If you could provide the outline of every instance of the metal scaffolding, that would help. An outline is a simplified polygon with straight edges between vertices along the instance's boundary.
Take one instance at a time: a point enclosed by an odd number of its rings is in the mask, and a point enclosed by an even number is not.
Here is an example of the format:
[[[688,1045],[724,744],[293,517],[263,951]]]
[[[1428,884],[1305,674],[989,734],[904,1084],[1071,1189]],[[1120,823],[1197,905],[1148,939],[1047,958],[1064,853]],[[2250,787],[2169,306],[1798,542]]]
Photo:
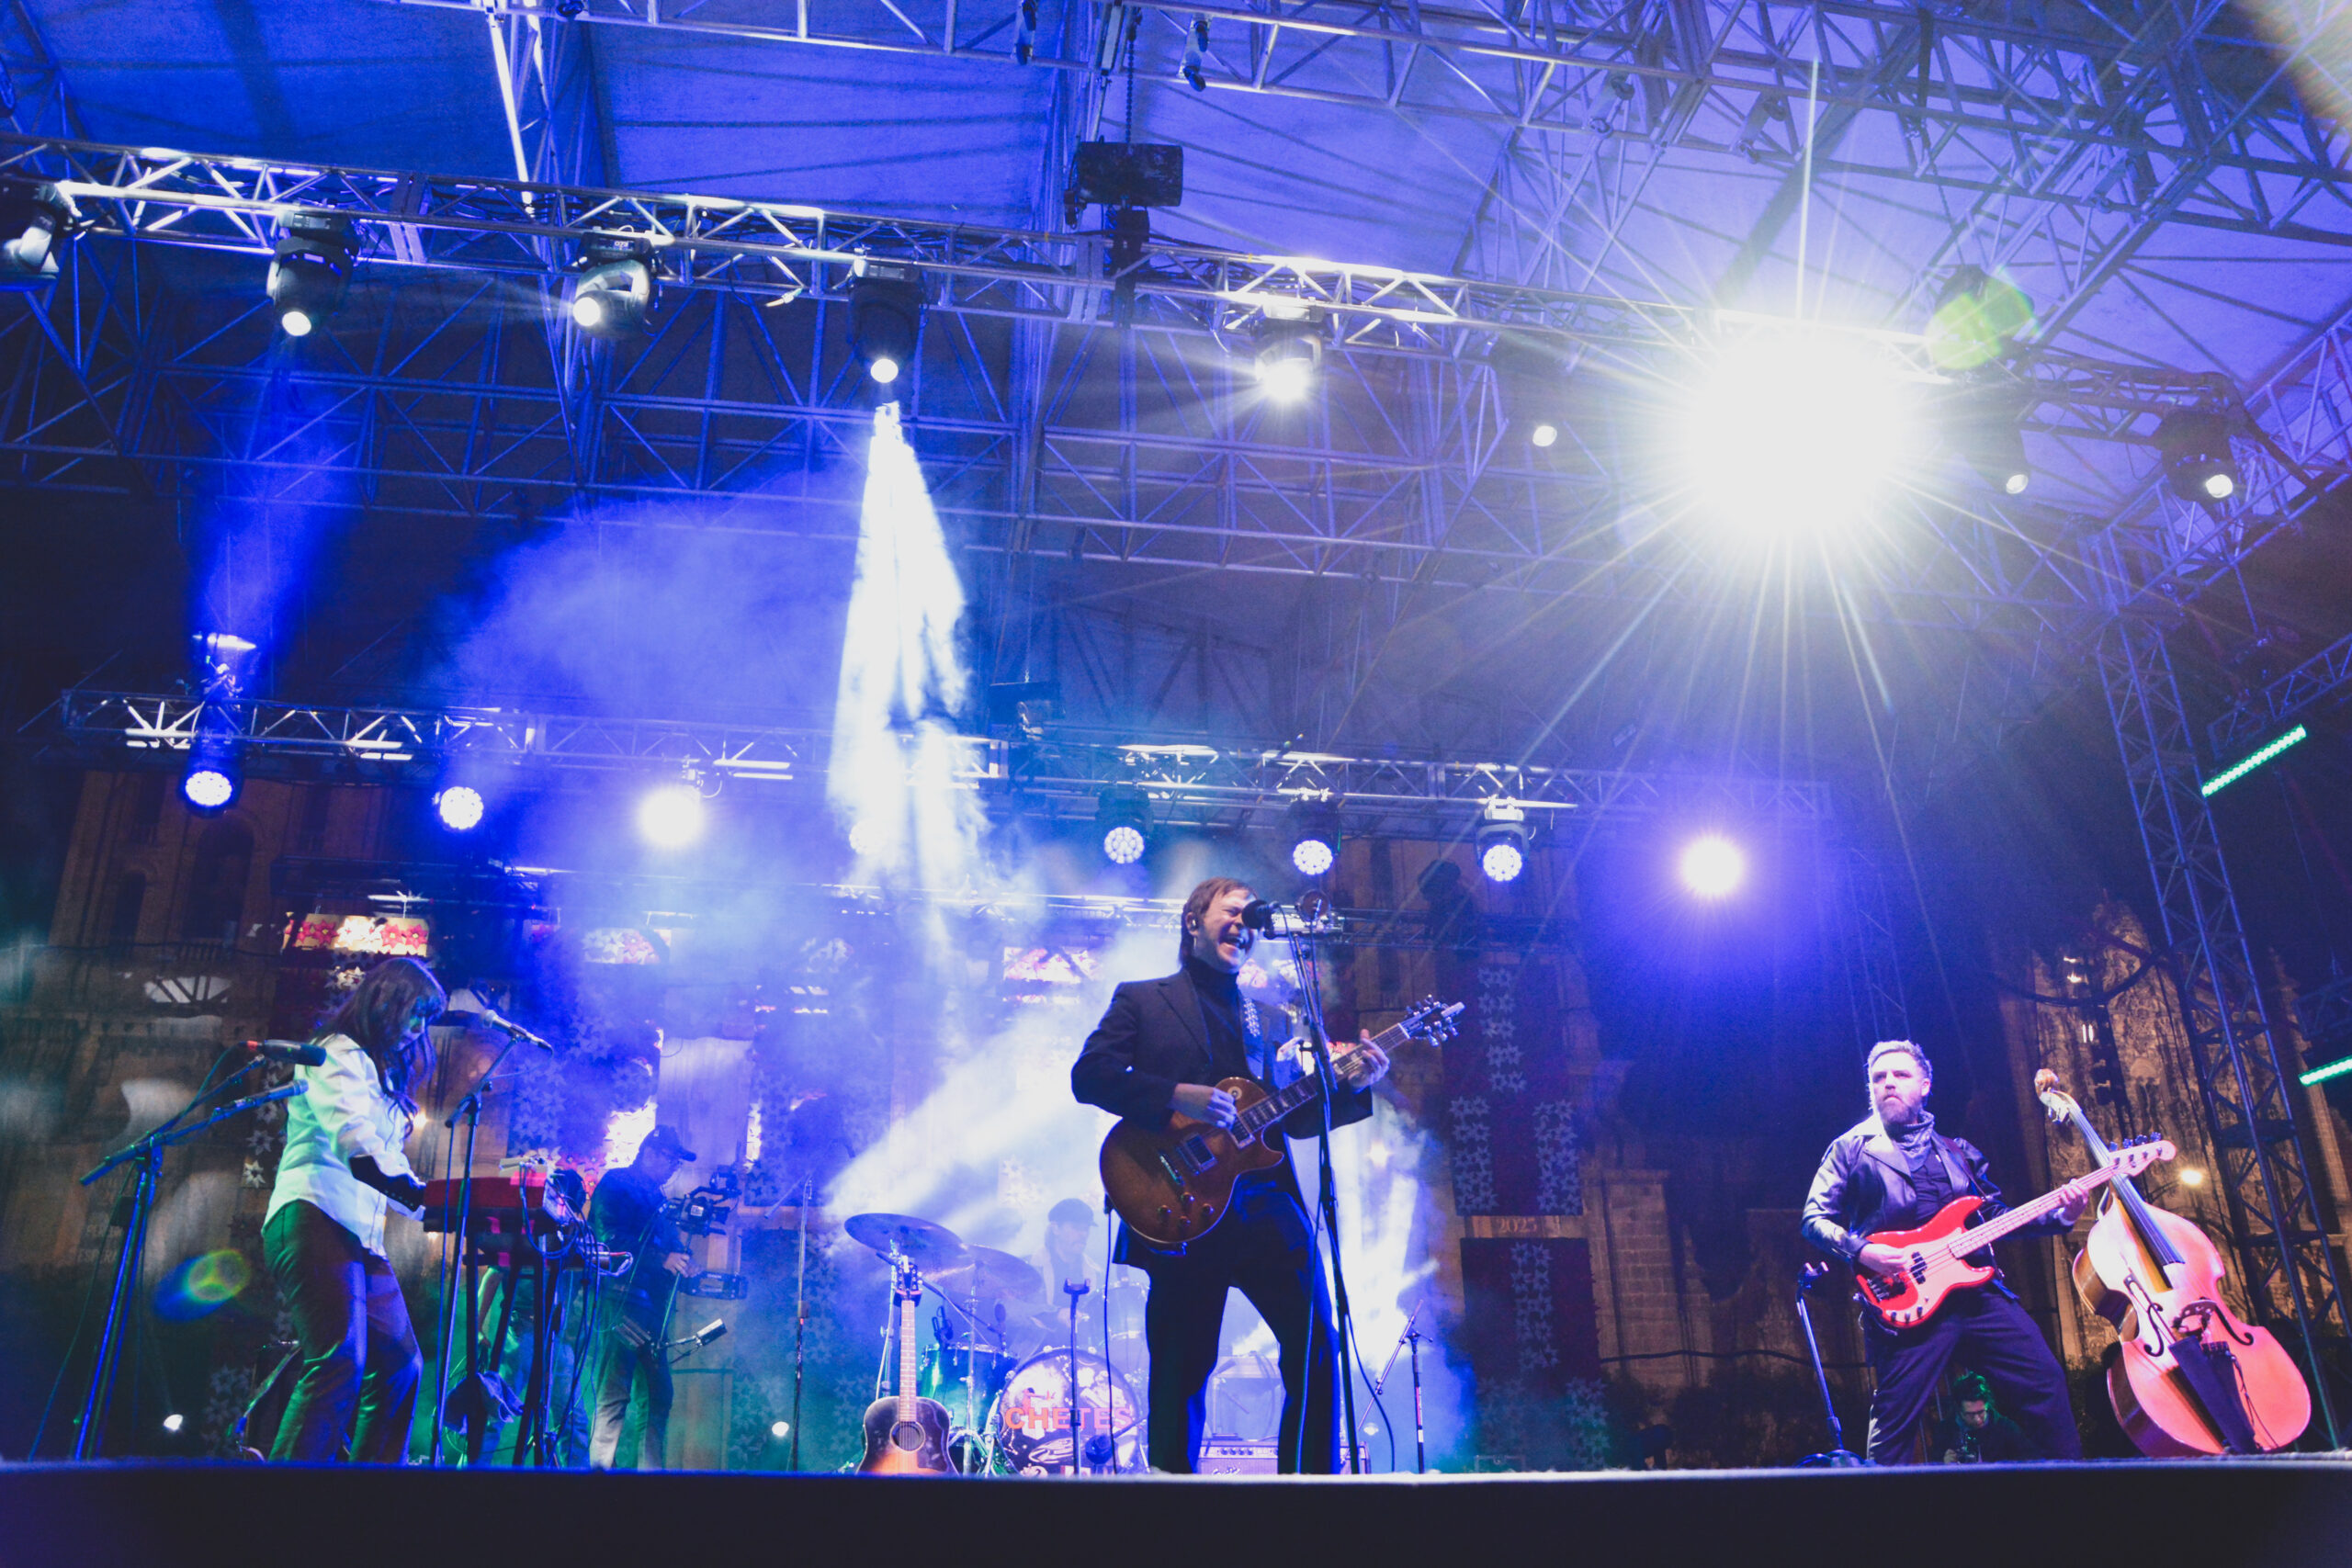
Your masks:
[[[2342,1446],[2329,1383],[2332,1359],[2351,1340],[2333,1241],[2321,1214],[2294,1110],[2296,1078],[2290,1050],[2279,1041],[2235,900],[2215,823],[2199,786],[2195,735],[2170,655],[2158,627],[2124,620],[2100,647],[2100,671],[2152,873],[2166,954],[2222,1170],[2218,1174],[2238,1240],[2244,1283],[2258,1314],[2296,1325],[2331,1447]]]

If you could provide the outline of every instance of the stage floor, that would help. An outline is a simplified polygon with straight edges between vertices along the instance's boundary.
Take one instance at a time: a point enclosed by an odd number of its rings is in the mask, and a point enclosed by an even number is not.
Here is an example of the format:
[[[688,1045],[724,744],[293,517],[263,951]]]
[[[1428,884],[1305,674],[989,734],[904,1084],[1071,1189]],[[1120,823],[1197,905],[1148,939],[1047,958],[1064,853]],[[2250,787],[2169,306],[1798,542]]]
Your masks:
[[[2041,1564],[2352,1564],[2352,1462],[2334,1458],[1879,1471],[1802,1471],[1362,1478],[1354,1481],[1125,1479],[1099,1481],[897,1480],[741,1473],[616,1474],[132,1463],[0,1465],[0,1568],[138,1568],[181,1563],[257,1568],[624,1563],[700,1568],[812,1561],[1068,1565],[1351,1563],[1464,1568],[1465,1562],[1588,1562],[1602,1565],[1795,1562],[2018,1568]]]

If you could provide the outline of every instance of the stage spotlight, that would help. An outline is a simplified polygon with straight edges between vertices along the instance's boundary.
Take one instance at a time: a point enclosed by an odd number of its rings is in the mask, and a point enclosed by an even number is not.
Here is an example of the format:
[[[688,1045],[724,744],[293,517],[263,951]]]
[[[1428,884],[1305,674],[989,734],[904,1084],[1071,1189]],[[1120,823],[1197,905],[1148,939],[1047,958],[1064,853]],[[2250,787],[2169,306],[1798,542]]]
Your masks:
[[[643,241],[593,240],[582,243],[570,309],[573,321],[582,331],[608,341],[617,340],[641,330],[655,297],[650,246]]]
[[[1327,794],[1301,798],[1289,807],[1286,817],[1291,863],[1304,875],[1317,877],[1327,874],[1335,863],[1341,840],[1340,815],[1335,799]]]
[[[1315,322],[1304,317],[1277,317],[1270,310],[1256,331],[1255,372],[1258,384],[1269,397],[1279,402],[1297,402],[1310,392],[1322,354],[1322,341]]]
[[[356,246],[347,219],[337,212],[298,212],[283,220],[283,231],[276,243],[266,286],[266,296],[277,311],[280,327],[291,337],[303,337],[342,308],[347,294]]]
[[[679,850],[698,840],[706,829],[706,810],[698,784],[689,780],[661,784],[641,797],[637,813],[637,823],[641,836],[655,848]]]
[[[1149,819],[1148,801],[1142,788],[1130,783],[1108,786],[1100,795],[1095,825],[1105,857],[1114,864],[1134,864],[1147,852]]]
[[[1961,389],[1951,396],[1946,411],[1945,432],[1948,442],[1980,477],[2009,496],[2023,494],[2031,479],[2019,421],[2025,410],[2026,395],[1997,386]]]
[[[917,351],[923,302],[919,278],[911,268],[868,260],[863,275],[853,280],[849,291],[849,334],[853,351],[865,364],[869,377],[877,385],[889,388],[912,363]]]
[[[0,186],[0,288],[22,290],[39,288],[54,280],[59,273],[57,253],[62,239],[71,235],[75,214],[71,201],[51,184],[29,186],[15,185]]]
[[[2030,299],[2015,286],[1972,265],[1955,266],[1940,290],[1925,334],[1930,357],[1937,367],[1947,372],[1968,371],[2010,354],[2018,337],[2031,328],[2035,316]]]
[[[1483,809],[1476,840],[1482,872],[1490,881],[1500,884],[1514,881],[1524,869],[1530,832],[1524,809],[1507,800],[1489,800]]]
[[[787,1438],[790,1431],[790,1424],[781,1419],[772,1423],[769,1429],[770,1435],[773,1438],[780,1441]]]
[[[1702,898],[1714,900],[1728,897],[1741,886],[1747,874],[1747,857],[1737,845],[1721,835],[1709,834],[1693,840],[1684,849],[1679,861],[1679,874],[1688,890]]]
[[[1838,532],[1867,521],[1917,464],[1925,446],[1914,377],[1883,345],[1856,334],[1791,328],[1748,330],[1724,342],[1709,362],[1700,367],[1700,382],[1685,412],[1679,449],[1695,503],[1716,523],[1770,540]]]
[[[166,1433],[176,1434],[182,1430],[185,1424],[183,1414],[175,1412],[168,1414],[163,1418],[162,1427]]]
[[[181,784],[183,797],[189,807],[199,814],[211,815],[224,810],[234,802],[240,791],[241,782],[234,770],[219,761],[202,761],[191,764],[184,775]]]
[[[1495,380],[1503,417],[1511,430],[1522,432],[1532,447],[1547,448],[1557,443],[1561,431],[1566,372],[1565,361],[1549,344],[1506,334],[1498,338],[1487,357]]]
[[[2230,422],[2225,414],[2214,410],[2183,409],[2165,416],[2153,437],[2163,457],[2167,480],[2176,494],[2186,500],[2204,503],[2224,501],[2234,495],[2243,480],[2230,443]]]
[[[446,787],[434,795],[434,806],[438,818],[446,828],[458,832],[470,831],[481,822],[485,813],[485,802],[479,791],[469,785],[458,784]]]

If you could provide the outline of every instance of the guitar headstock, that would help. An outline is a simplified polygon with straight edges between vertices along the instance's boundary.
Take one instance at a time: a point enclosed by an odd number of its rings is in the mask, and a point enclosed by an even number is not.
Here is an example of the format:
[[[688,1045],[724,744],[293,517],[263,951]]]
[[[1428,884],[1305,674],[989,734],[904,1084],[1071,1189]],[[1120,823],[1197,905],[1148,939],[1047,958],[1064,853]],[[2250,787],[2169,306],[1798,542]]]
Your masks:
[[[1458,1018],[1464,1010],[1464,1003],[1440,1004],[1434,997],[1426,997],[1405,1016],[1396,1027],[1408,1037],[1439,1043],[1453,1037],[1458,1030]]]
[[[889,1256],[893,1270],[893,1292],[902,1302],[916,1303],[920,1301],[924,1289],[922,1275],[913,1260],[894,1249]]]

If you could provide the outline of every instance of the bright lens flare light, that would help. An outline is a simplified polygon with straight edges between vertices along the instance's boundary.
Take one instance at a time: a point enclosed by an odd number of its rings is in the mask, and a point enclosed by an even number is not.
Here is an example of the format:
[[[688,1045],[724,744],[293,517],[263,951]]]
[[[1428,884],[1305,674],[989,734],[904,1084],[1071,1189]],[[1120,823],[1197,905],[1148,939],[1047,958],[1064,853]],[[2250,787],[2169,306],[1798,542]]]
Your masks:
[[[639,802],[636,819],[642,838],[658,849],[679,849],[691,845],[702,836],[706,824],[706,813],[699,791],[692,783],[664,784],[648,793]]]
[[[1311,388],[1314,367],[1310,360],[1285,358],[1261,363],[1257,373],[1259,383],[1268,396],[1279,402],[1295,402],[1305,399]]]
[[[1104,856],[1114,863],[1123,865],[1132,864],[1144,854],[1146,844],[1143,834],[1132,826],[1122,824],[1112,828],[1103,835],[1102,845]]]
[[[1774,330],[1751,333],[1727,343],[1709,367],[1683,418],[1680,450],[1698,505],[1716,525],[1763,541],[1839,533],[1864,522],[1891,498],[1897,480],[1926,455],[1925,431],[1910,382],[1882,347],[1858,336]]]
[[[869,367],[869,375],[876,383],[888,386],[895,382],[899,374],[900,367],[896,360],[887,355],[880,355],[872,360]]]
[[[1320,876],[1329,872],[1335,861],[1335,852],[1332,844],[1319,839],[1309,838],[1299,840],[1294,847],[1291,857],[1295,868],[1306,876]]]
[[[594,292],[582,292],[575,295],[571,307],[572,318],[577,325],[583,329],[593,329],[602,324],[605,319],[606,308],[603,300]]]
[[[280,321],[281,328],[288,336],[297,338],[307,336],[312,330],[314,323],[309,313],[300,309],[288,309],[281,313]]]
[[[1728,897],[1744,883],[1747,872],[1747,858],[1738,846],[1724,837],[1711,834],[1691,841],[1683,852],[1679,863],[1679,874],[1688,890],[1701,898],[1713,900]]]

